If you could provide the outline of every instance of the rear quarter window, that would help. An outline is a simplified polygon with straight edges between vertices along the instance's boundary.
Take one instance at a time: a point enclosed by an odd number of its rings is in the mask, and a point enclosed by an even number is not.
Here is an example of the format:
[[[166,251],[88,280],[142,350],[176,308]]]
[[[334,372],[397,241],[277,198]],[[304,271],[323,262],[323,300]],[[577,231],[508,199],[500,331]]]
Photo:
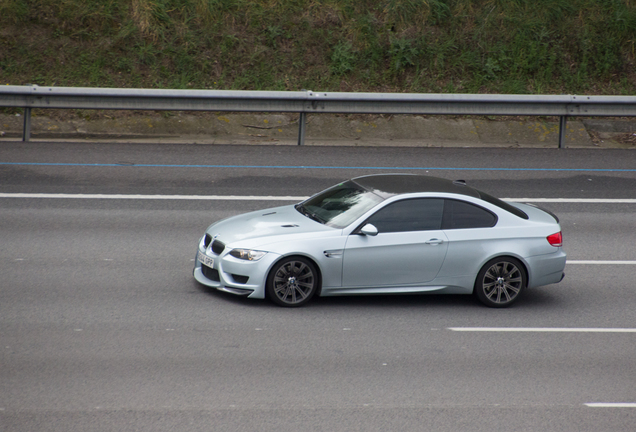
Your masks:
[[[521,210],[504,201],[483,192],[478,191],[480,195],[481,199],[491,204],[501,208],[523,219],[529,219],[527,214]]]
[[[497,222],[497,216],[491,212],[479,206],[464,201],[445,199],[442,229],[458,229],[481,228],[493,227]]]

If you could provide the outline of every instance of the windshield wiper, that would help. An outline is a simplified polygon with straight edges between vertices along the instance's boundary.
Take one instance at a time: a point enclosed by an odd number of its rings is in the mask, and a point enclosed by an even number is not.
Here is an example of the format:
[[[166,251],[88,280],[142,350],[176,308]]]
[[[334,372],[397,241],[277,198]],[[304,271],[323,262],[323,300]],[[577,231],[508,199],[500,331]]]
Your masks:
[[[302,214],[324,225],[327,221],[322,218],[316,214],[312,212],[301,204],[297,204],[295,208]]]

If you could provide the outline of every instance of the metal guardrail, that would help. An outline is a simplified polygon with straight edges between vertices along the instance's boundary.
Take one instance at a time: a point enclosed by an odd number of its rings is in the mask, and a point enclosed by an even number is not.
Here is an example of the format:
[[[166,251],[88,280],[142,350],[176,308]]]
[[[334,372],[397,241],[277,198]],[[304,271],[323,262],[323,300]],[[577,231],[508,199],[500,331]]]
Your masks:
[[[567,117],[586,116],[636,116],[636,96],[522,95],[440,94],[358,93],[299,91],[295,92],[259,91],[127,89],[106,88],[42,87],[35,85],[23,86],[0,86],[0,107],[16,107],[25,109],[23,136],[23,142],[30,139],[31,108],[54,109],[110,109],[196,111],[265,112],[294,112],[300,114],[298,144],[303,145],[305,135],[306,115],[321,113],[377,114],[476,115],[528,116],[558,116],[560,120],[559,148],[563,147]]]

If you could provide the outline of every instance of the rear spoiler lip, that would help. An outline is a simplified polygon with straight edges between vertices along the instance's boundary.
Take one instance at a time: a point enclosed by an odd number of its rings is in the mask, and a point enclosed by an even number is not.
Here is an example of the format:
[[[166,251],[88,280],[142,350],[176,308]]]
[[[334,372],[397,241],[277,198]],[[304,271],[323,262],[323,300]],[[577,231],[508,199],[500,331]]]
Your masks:
[[[557,223],[560,223],[560,221],[558,217],[552,212],[544,208],[533,203],[525,202],[523,203],[525,204],[534,207],[548,214],[554,218]]]

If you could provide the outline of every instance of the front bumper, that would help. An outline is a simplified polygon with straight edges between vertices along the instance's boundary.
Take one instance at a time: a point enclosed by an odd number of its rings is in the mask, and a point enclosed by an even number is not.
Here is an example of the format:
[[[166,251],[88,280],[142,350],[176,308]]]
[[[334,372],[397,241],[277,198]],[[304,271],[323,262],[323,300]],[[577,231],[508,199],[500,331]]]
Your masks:
[[[279,257],[277,254],[268,253],[260,259],[256,261],[241,260],[228,254],[231,249],[227,248],[218,255],[213,252],[210,247],[205,248],[202,240],[196,250],[214,261],[211,266],[202,264],[198,252],[195,256],[195,263],[193,275],[196,280],[203,285],[223,291],[252,298],[265,298],[265,283],[270,268]]]

